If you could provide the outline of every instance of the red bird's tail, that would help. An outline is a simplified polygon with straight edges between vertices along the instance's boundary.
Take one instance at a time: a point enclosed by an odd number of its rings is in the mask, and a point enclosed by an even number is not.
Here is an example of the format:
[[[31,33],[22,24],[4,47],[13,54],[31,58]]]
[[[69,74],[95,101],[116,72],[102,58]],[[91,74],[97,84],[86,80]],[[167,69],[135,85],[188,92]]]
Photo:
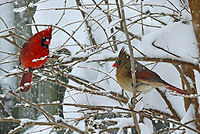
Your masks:
[[[168,84],[165,84],[167,89],[169,89],[169,90],[177,92],[177,93],[185,95],[190,95],[188,93],[184,91],[173,86]]]
[[[22,92],[26,92],[30,89],[31,85],[29,85],[25,86],[25,83],[31,83],[32,79],[33,72],[25,72],[27,73],[23,73],[20,83],[20,88],[21,86],[23,87],[19,90]]]

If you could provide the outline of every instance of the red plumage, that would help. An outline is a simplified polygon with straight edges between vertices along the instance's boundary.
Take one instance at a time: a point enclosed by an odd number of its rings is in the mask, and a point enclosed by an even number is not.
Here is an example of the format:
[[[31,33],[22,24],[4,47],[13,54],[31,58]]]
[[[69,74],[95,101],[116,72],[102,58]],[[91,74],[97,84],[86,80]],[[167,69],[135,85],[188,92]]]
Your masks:
[[[151,71],[144,69],[143,70],[139,71],[141,70],[136,71],[136,77],[139,79],[152,79],[158,76],[157,75],[157,74]]]
[[[26,86],[23,84],[28,83],[30,83],[32,80],[32,74],[31,69],[38,68],[45,64],[47,60],[49,53],[49,49],[50,41],[52,37],[52,26],[51,26],[46,29],[33,35],[29,40],[25,42],[21,50],[19,58],[20,62],[23,66],[24,68],[28,68],[30,69],[29,71],[31,72],[27,72],[23,74],[20,83],[20,88],[21,86],[25,87],[20,89],[22,92],[26,92],[30,89],[31,85]]]
[[[33,73],[31,72],[25,72],[27,73],[23,73],[20,83],[20,86],[23,86],[25,87],[22,89],[19,90],[22,92],[27,92],[30,88],[31,87],[30,83],[32,82],[32,77]],[[23,85],[26,83],[30,85],[26,86]]]

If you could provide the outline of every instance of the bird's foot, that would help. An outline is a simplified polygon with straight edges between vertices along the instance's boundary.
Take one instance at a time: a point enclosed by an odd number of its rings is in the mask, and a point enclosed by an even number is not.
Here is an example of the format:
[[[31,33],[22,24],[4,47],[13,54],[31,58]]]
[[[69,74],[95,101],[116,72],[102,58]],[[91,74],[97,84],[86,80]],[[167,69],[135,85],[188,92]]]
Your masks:
[[[32,72],[34,70],[31,68],[29,68],[29,72]]]
[[[43,64],[40,68],[39,66],[40,69],[45,68],[45,66]]]

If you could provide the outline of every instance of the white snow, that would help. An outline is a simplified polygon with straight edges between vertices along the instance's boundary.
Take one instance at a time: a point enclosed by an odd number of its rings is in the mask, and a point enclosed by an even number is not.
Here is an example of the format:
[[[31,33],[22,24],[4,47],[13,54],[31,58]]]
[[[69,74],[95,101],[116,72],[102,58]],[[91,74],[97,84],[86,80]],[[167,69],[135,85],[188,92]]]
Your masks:
[[[43,134],[50,133],[50,132],[53,134],[58,134],[56,132],[52,132],[51,131],[53,127],[54,126],[48,126],[36,125],[28,129],[24,132],[23,133],[25,134],[30,133]],[[47,122],[46,118],[43,116],[39,116],[37,120],[37,122]],[[33,121],[34,123],[34,120],[24,119],[22,120],[20,121],[22,121],[21,125],[22,125],[27,122]]]
[[[44,60],[49,56],[45,56],[40,58],[34,59],[33,58],[32,62],[37,62],[43,60]]]
[[[187,123],[187,127],[188,126],[194,129],[196,128],[194,127],[194,125],[195,127],[194,122],[192,122],[188,124],[187,122],[189,122],[194,119],[195,119],[194,114],[194,106],[191,104],[183,118],[182,117],[181,123],[184,123],[182,124]],[[189,129],[186,129],[186,133],[191,134],[195,134],[197,133]],[[179,132],[178,130],[177,133]]]
[[[53,29],[53,37],[50,46],[50,55],[62,48],[66,48],[70,50],[72,55],[70,56],[62,55],[59,59],[60,62],[69,62],[75,58],[81,58],[90,57],[85,61],[73,62],[68,65],[74,65],[71,74],[88,81],[88,85],[92,85],[94,83],[98,86],[106,90],[104,91],[95,91],[96,93],[100,92],[105,95],[109,95],[113,92],[121,94],[121,89],[117,82],[104,74],[108,74],[113,78],[115,78],[115,71],[112,67],[113,62],[91,62],[95,60],[102,60],[117,57],[119,51],[122,46],[126,46],[127,50],[129,49],[124,42],[126,39],[124,33],[119,31],[115,34],[110,32],[111,28],[119,27],[121,19],[118,18],[118,13],[115,5],[109,6],[109,12],[113,20],[110,24],[107,20],[107,17],[104,12],[108,9],[106,5],[101,5],[102,10],[95,6],[91,6],[92,1],[82,0],[81,2],[89,4],[89,7],[80,7],[86,14],[86,18],[89,13],[90,15],[88,23],[91,26],[92,36],[99,47],[84,51],[82,48],[86,49],[90,47],[91,43],[83,17],[80,11],[75,10],[76,5],[76,1],[67,1],[66,6],[66,10],[56,10],[64,7],[64,0],[50,0],[46,1],[40,1],[35,4],[31,4],[28,6],[37,6],[36,12],[34,18],[37,24],[56,25],[58,21],[62,18],[57,26],[64,30]],[[190,14],[185,10],[181,12],[181,16],[174,16],[181,20],[175,23],[174,20],[170,15],[178,15],[175,8],[182,10],[181,4],[175,0],[169,0],[176,6],[171,5],[167,0],[152,1],[154,0],[146,0],[142,2],[144,3],[143,12],[148,13],[142,15],[147,18],[143,20],[143,23],[150,26],[144,26],[144,35],[141,31],[140,10],[140,5],[132,5],[125,7],[125,13],[129,32],[138,36],[141,37],[141,41],[135,39],[131,40],[132,45],[148,57],[155,58],[177,60],[191,63],[197,65],[198,63],[198,50],[196,38],[192,26]],[[64,103],[80,104],[92,106],[108,106],[129,108],[128,104],[120,103],[116,100],[100,95],[85,93],[84,91],[87,87],[71,80],[70,80],[68,84],[83,90],[81,91],[77,91],[73,89],[69,89],[65,92]],[[137,97],[142,99],[137,104],[134,110],[139,111],[143,109],[151,109],[163,112],[172,115],[172,113],[163,99],[155,89],[150,92]],[[166,63],[158,63],[154,68],[154,64],[147,67],[160,75],[163,80],[181,89],[182,87],[179,73],[173,65]],[[177,96],[173,96],[165,89],[161,89],[165,94],[170,103],[177,113],[183,123],[194,119],[194,110],[191,104],[187,112],[185,109],[183,97]],[[83,108],[72,106],[64,106],[64,114],[65,120],[70,121],[70,124],[75,125],[74,119],[80,118],[95,111],[96,110],[83,110]],[[107,121],[112,120],[117,121],[117,124],[108,128],[119,127],[120,129],[118,133],[122,132],[123,127],[133,125],[133,118],[114,118],[110,119],[106,118]],[[143,134],[149,134],[153,133],[153,125],[150,119],[144,117],[144,122],[139,124]],[[114,43],[109,39],[113,35],[115,35],[117,40],[123,42],[118,45],[118,52],[113,53],[111,48],[103,50],[95,54],[95,52],[105,48]],[[43,130],[42,133],[48,133],[50,129],[44,130],[45,127],[34,126],[26,131],[25,133],[31,132],[40,133],[36,130]],[[187,78],[187,79],[192,86],[197,85],[198,93],[200,93],[200,84],[199,80],[200,76],[195,70],[196,83],[192,83],[191,79]],[[85,130],[84,121],[80,121],[76,126],[82,130]],[[22,7],[14,10],[14,12],[21,12],[27,9],[26,7]],[[143,57],[141,54],[134,49],[134,57]],[[110,111],[115,113],[125,111],[125,110],[114,109]],[[46,59],[47,56],[41,58],[32,60],[35,62]],[[125,97],[132,98],[132,93],[126,92]],[[133,3],[129,1],[124,1],[126,5]],[[40,75],[42,76],[41,80],[44,80],[48,77]],[[186,133],[193,133],[191,130],[187,129]],[[45,29],[43,27],[39,26],[39,30]],[[39,121],[43,120],[45,117],[40,117]],[[115,0],[111,0],[110,3],[115,3]],[[94,0],[98,3],[102,1],[99,0]],[[33,29],[33,33],[36,33],[34,26]],[[150,63],[148,62],[140,62],[143,64]],[[195,127],[192,123],[188,126]],[[155,17],[164,14],[166,16]],[[14,73],[18,71],[10,69]],[[0,27],[1,31],[5,28]],[[155,18],[160,20],[156,22]],[[72,38],[70,36],[74,37],[76,41]],[[60,103],[55,101],[52,103]],[[154,4],[151,6],[148,4]],[[97,111],[100,113],[103,111]]]
[[[14,20],[13,5],[11,4],[5,4],[1,6],[0,7],[0,16],[2,20],[0,20],[0,31],[3,31],[7,29],[6,24],[8,27],[9,28],[14,26]],[[0,44],[3,44],[1,45],[0,46],[0,50],[4,52],[12,53],[16,53],[15,46],[11,44],[2,38],[0,38]],[[15,88],[16,86],[16,77],[11,77],[13,78],[9,78],[1,79],[0,81],[2,89],[3,88],[8,88],[10,87]],[[8,71],[13,70],[13,67],[17,64],[13,62],[11,62],[7,64],[1,64],[0,67],[1,68],[0,73],[0,77],[4,76],[7,74],[1,69]],[[15,60],[16,57],[13,55],[14,56],[10,56],[1,52],[0,55],[0,59],[1,63],[8,62],[6,61],[11,61]],[[9,32],[4,32],[0,34],[0,36],[9,34]],[[8,1],[6,0],[1,0],[0,4],[1,3],[4,3]],[[3,19],[4,21],[4,22],[2,21]],[[4,23],[5,21],[6,25]]]
[[[47,76],[43,76],[39,79],[44,80],[48,79],[47,78]]]
[[[145,124],[141,123],[139,123],[140,128],[141,132],[141,134],[151,134],[151,130],[150,132],[149,129]]]
[[[184,61],[189,62],[196,64],[198,63],[198,59],[195,57],[199,57],[198,56],[197,42],[192,28],[192,24],[191,23],[186,25],[180,22],[178,23],[174,23],[159,30],[157,30],[146,35],[142,38],[142,41],[140,45],[139,43],[136,47],[149,57],[165,58],[176,59]],[[153,41],[155,45],[160,47],[166,50],[175,54],[180,57],[177,57],[170,54],[152,46]]]
[[[166,58],[174,60],[180,60],[196,64],[198,63],[197,56],[198,58],[197,43],[191,23],[184,24],[181,22],[175,22],[168,16],[159,19],[168,25],[164,26],[158,22],[150,18],[144,19],[144,23],[153,25],[158,27],[146,27],[144,36],[141,32],[141,27],[138,23],[129,27],[129,31],[141,37],[143,41],[133,40],[132,44],[144,54],[148,57],[155,58]],[[121,89],[115,81],[111,79],[100,81],[105,78],[108,78],[103,72],[107,73],[115,78],[115,70],[112,72],[112,66],[113,62],[89,62],[95,60],[102,60],[115,57],[119,54],[106,50],[104,50],[97,54],[90,56],[86,62],[81,62],[74,66],[72,71],[72,75],[76,76],[89,81],[91,83],[98,83],[97,85],[106,89],[106,92],[113,91],[121,94]],[[72,10],[66,10],[62,20],[58,26],[64,28],[67,32],[71,33],[75,32],[74,36],[81,45],[90,43],[89,38],[85,29],[85,26],[78,27],[82,22],[82,17],[79,11]],[[100,43],[105,43],[102,47],[108,46],[106,35],[111,36],[110,29],[119,26],[120,19],[117,17],[112,17],[113,20],[110,24],[100,19],[103,15],[101,11],[97,10],[93,11],[93,8],[89,8],[79,7],[83,10],[97,20],[101,23],[105,30],[99,28],[95,22],[88,23],[92,25],[93,32],[93,36],[97,44]],[[93,105],[118,106],[122,106],[118,102],[103,96],[89,94],[69,89],[67,89],[64,102],[69,103]],[[83,51],[72,39],[69,39],[69,36],[60,31],[54,34],[50,48],[55,49],[60,45],[64,45],[72,52],[72,56],[63,56],[59,58],[61,62],[71,61],[75,57],[84,57],[94,53],[88,50],[85,54]],[[63,1],[56,1],[50,0],[37,6],[37,11],[34,17],[37,23],[46,24],[55,24],[61,15],[62,11],[47,10],[47,11],[40,9],[55,8],[63,7]],[[172,115],[165,102],[159,94],[159,93],[154,90],[147,94],[141,95],[142,99],[136,106],[135,110],[139,111],[144,108],[147,109],[153,109],[167,113]],[[152,70],[159,74],[162,78],[173,85],[181,88],[181,84],[178,72],[174,67],[166,63],[160,63]],[[173,9],[172,5],[165,1],[152,1],[148,0],[143,3],[145,4],[144,10],[152,13],[157,12],[169,14],[174,12],[170,10],[157,5],[169,6]],[[185,113],[183,102],[183,98],[174,96],[166,92],[166,96],[170,101],[173,107],[177,112],[180,117],[184,117]],[[69,119],[79,118],[88,113],[87,111],[81,112],[73,112],[81,110],[81,108],[70,106],[64,107],[65,114],[65,118]],[[145,119],[144,123],[139,123],[143,134],[152,133],[153,129],[152,125],[148,119]],[[125,118],[126,119],[119,118],[116,126],[121,128],[129,124],[133,125],[133,120]],[[134,17],[133,13],[137,15],[139,13],[128,8],[125,8],[126,18]],[[122,41],[125,40],[124,34],[120,32],[116,34],[116,38]],[[68,84],[85,89],[86,87],[78,84],[70,80]],[[187,20],[191,19],[187,12],[183,12],[183,17]],[[67,2],[67,7],[71,7],[75,5],[74,1]],[[141,54],[134,50],[135,57],[141,57]],[[167,51],[164,51],[154,47],[153,44]],[[79,127],[84,127],[83,122],[79,122]],[[178,2],[172,1],[177,4],[177,8],[181,8]],[[140,10],[139,5],[132,8]],[[67,25],[73,22],[79,22],[72,25]],[[149,6],[146,4],[152,4],[153,2],[154,7]],[[91,4],[91,1],[83,1],[86,3]],[[137,21],[138,17],[136,17],[131,20]],[[101,6],[103,11],[107,9],[103,6]],[[114,109],[113,111],[117,112],[121,110]],[[130,98],[132,93],[127,93]],[[122,107],[128,108],[127,104]],[[127,24],[132,22],[128,20]],[[121,44],[119,48],[125,45]],[[114,11],[113,14],[118,15]],[[140,63],[144,64],[147,62],[142,62]],[[109,8],[116,8],[112,6]],[[96,71],[101,70],[102,72]]]

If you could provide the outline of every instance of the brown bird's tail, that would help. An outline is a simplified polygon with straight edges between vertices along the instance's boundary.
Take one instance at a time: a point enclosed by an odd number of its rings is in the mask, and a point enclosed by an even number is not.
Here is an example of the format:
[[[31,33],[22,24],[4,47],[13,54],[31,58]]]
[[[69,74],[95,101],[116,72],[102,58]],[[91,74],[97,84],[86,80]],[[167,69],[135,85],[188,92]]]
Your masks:
[[[170,89],[168,90],[174,91],[180,94],[186,95],[190,95],[188,93],[184,91],[173,86],[168,84],[165,84],[165,88]]]
[[[25,86],[25,83],[31,83],[32,79],[33,72],[25,72],[27,73],[23,73],[20,83],[20,87],[23,86],[20,90],[22,92],[26,92],[30,89],[31,85],[29,85]]]

